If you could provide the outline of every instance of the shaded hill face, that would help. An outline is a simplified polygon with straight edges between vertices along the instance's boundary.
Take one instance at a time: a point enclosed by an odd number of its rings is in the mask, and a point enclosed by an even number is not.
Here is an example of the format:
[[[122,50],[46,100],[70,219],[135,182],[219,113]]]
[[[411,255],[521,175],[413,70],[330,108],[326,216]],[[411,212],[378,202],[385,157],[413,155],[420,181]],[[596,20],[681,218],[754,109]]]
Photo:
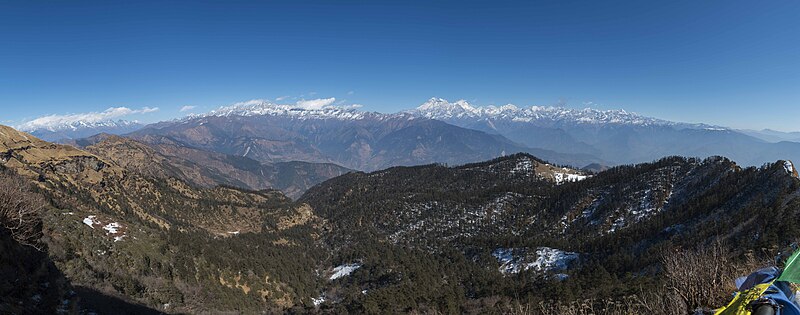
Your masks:
[[[71,288],[69,282],[50,260],[46,252],[47,246],[41,242],[42,232],[42,224],[39,216],[46,203],[42,197],[31,190],[28,181],[12,174],[0,166],[0,219],[0,314],[40,314],[73,311],[77,309],[75,295],[70,293]]]
[[[252,192],[228,187],[201,189],[175,178],[165,179],[141,175],[104,158],[72,147],[45,142],[7,127],[0,126],[0,161],[3,167],[19,174],[36,185],[43,195],[53,202],[52,208],[44,212],[41,219],[50,258],[58,269],[75,285],[171,312],[201,312],[281,310],[308,303],[316,284],[315,267],[320,254],[315,236],[320,234],[320,221],[307,205],[294,203],[277,191]]]
[[[162,314],[156,310],[89,288],[72,285],[70,281],[50,258],[46,232],[43,231],[41,216],[52,210],[41,195],[32,190],[29,181],[14,174],[0,166],[0,209],[0,277],[0,313],[7,314],[83,314],[87,313],[108,314]]]
[[[99,135],[94,137],[79,140],[74,143],[83,147],[88,151],[103,157],[133,172],[162,179],[173,177],[200,187],[211,188],[220,185],[225,185],[256,190],[274,189],[282,191],[289,197],[296,198],[310,187],[330,178],[344,174],[351,170],[333,164],[325,163],[287,162],[281,163],[260,163],[249,158],[205,151],[174,143],[166,139],[147,138],[149,144],[118,136],[106,135]]]
[[[405,115],[363,114],[359,119],[303,118],[270,115],[250,116],[211,116],[157,124],[131,134],[133,138],[149,143],[157,136],[194,148],[251,158],[264,163],[295,161],[338,164],[352,169],[373,170],[400,165],[416,165],[434,163],[461,164],[489,159],[506,154],[526,152],[563,164],[585,165],[598,160],[588,155],[574,155],[557,153],[553,151],[527,148],[500,136],[463,128],[432,120]]]
[[[665,251],[675,247],[691,248],[717,240],[734,244],[737,252],[783,246],[800,236],[800,230],[795,223],[800,217],[800,180],[784,166],[784,161],[759,168],[742,168],[724,158],[695,159],[672,157],[641,165],[616,167],[579,181],[558,183],[547,174],[579,172],[549,166],[530,156],[516,155],[483,163],[450,168],[440,166],[400,167],[372,173],[353,173],[330,180],[309,190],[300,200],[309,204],[331,224],[332,231],[326,241],[340,252],[342,261],[359,259],[367,270],[350,281],[336,283],[346,292],[369,291],[398,293],[396,286],[427,286],[403,277],[441,275],[429,285],[428,298],[441,302],[454,299],[457,291],[478,300],[511,292],[537,300],[602,296],[636,287],[648,287],[658,279],[659,262]],[[345,294],[339,298],[351,307],[396,307],[387,300],[391,295],[361,298]],[[399,254],[410,255],[413,259],[398,258]],[[464,286],[451,286],[451,280]]]

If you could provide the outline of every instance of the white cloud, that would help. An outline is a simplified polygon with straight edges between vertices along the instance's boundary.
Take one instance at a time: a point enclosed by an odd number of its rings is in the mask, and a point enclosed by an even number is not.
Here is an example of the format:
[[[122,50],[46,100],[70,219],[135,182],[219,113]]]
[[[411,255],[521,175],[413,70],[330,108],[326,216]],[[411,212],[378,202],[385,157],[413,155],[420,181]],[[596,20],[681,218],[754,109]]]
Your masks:
[[[348,91],[347,94],[348,95],[354,95],[355,93],[355,92],[351,90],[352,91]]]
[[[151,113],[159,110],[159,108],[144,107],[140,109],[132,109],[125,107],[112,107],[100,112],[95,112],[60,115],[50,115],[37,118],[21,124],[18,129],[25,131],[40,129],[45,129],[68,125],[81,122],[88,123],[96,123],[115,119],[130,115],[139,114]]]
[[[299,107],[306,109],[321,109],[328,106],[332,105],[336,100],[336,98],[330,98],[321,99],[303,100],[299,101],[295,104]]]
[[[285,100],[289,98],[289,96],[279,96],[281,97],[277,97],[276,100],[277,101],[281,101]]]
[[[196,108],[196,106],[191,105],[188,105],[181,107],[180,112],[183,112],[190,111]]]

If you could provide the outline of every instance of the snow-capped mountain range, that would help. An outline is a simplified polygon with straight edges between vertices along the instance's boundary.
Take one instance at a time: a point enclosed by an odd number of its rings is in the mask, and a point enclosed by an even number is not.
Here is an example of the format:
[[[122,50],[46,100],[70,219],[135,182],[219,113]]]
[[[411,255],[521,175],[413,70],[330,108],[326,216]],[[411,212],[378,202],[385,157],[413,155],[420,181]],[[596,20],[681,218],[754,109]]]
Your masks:
[[[382,114],[363,111],[359,110],[360,106],[356,105],[344,106],[337,106],[332,104],[335,98],[329,99],[321,99],[322,102],[308,101],[302,101],[295,104],[280,104],[265,100],[259,99],[236,103],[229,106],[225,106],[207,113],[191,117],[202,117],[217,116],[221,117],[240,116],[285,116],[294,117],[300,119],[329,119],[352,120],[362,119],[369,117],[381,116]]]
[[[124,134],[138,130],[145,126],[145,125],[137,121],[121,120],[112,120],[93,121],[84,121],[84,120],[55,123],[44,125],[22,125],[18,127],[21,130],[47,141],[63,142],[69,140],[83,138],[102,133],[115,134]]]
[[[500,106],[475,106],[463,100],[453,102],[434,97],[414,109],[392,113],[367,112],[358,105],[343,105],[334,98],[303,100],[288,104],[259,99],[224,106],[209,112],[154,124],[155,129],[167,128],[171,125],[196,122],[201,126],[204,119],[221,118],[233,121],[242,118],[258,118],[294,121],[291,130],[319,130],[317,124],[327,120],[326,126],[336,126],[335,133],[345,135],[361,128],[369,128],[360,134],[369,134],[379,130],[395,132],[410,125],[400,121],[435,120],[463,129],[467,129],[505,138],[497,141],[517,147],[543,150],[553,153],[572,155],[572,159],[551,162],[574,165],[588,161],[609,165],[646,162],[670,155],[695,156],[703,157],[717,155],[729,157],[745,165],[756,165],[800,155],[800,143],[792,142],[772,143],[732,129],[713,125],[675,122],[641,115],[623,110],[578,109],[550,106],[538,106],[522,107],[511,104]],[[18,127],[23,130],[50,141],[87,137],[99,133],[125,134],[141,129],[142,125],[135,122],[120,120],[80,120],[81,115],[70,115],[68,121],[57,121],[58,116],[44,117]],[[359,142],[342,156],[325,161],[355,161],[348,155],[373,156],[375,143],[366,144]],[[297,145],[280,134],[270,134],[276,130],[259,129],[258,139],[262,141],[281,141],[290,147]],[[100,114],[112,117],[118,113],[142,113],[154,110],[147,108],[136,110],[112,108]],[[407,140],[406,145],[426,140],[421,138],[407,139],[412,132],[398,133],[394,141]],[[271,148],[267,156],[284,156],[283,149]],[[241,152],[259,152],[259,148],[244,146]],[[421,137],[420,132],[429,132],[431,126],[415,131],[414,137]],[[231,130],[230,139],[241,137],[240,131]],[[415,152],[432,148],[408,148]],[[453,130],[451,134],[471,134]],[[444,126],[437,126],[437,131],[444,132]],[[307,143],[311,148],[321,144]],[[362,164],[353,162],[352,168]],[[436,160],[425,160],[429,162],[443,162]],[[357,148],[363,152],[355,153]]]
[[[453,102],[441,98],[433,97],[415,109],[407,112],[415,115],[445,121],[461,119],[506,120],[510,121],[553,125],[576,124],[650,126],[672,126],[685,128],[710,129],[725,130],[729,128],[704,124],[693,124],[669,121],[641,115],[624,110],[601,110],[587,107],[580,109],[552,106],[540,106],[520,107],[513,104],[508,104],[500,106],[475,106],[464,100],[460,100]]]
[[[256,99],[221,107],[203,114],[192,114],[176,121],[213,116],[223,117],[240,116],[286,116],[301,119],[327,119],[356,120],[368,118],[382,118],[404,116],[422,117],[446,121],[456,119],[501,119],[518,122],[551,122],[579,124],[608,124],[650,126],[661,125],[680,125],[677,123],[641,115],[623,110],[601,110],[589,108],[576,109],[548,106],[539,106],[521,107],[511,104],[500,106],[474,106],[463,100],[453,102],[440,98],[434,97],[414,109],[388,114],[361,110],[361,105],[350,105],[342,106],[333,104],[336,98],[302,101],[292,104],[282,104],[262,99]],[[28,132],[74,132],[89,129],[137,129],[144,125],[139,122],[120,119],[65,119],[59,120],[47,119],[43,122],[44,117],[15,126],[17,129]],[[71,118],[79,115],[65,116]]]
[[[560,122],[580,124],[621,124],[646,126],[651,125],[675,125],[679,123],[643,116],[623,110],[599,110],[590,108],[580,109],[573,109],[561,107],[543,106],[520,107],[510,104],[499,106],[474,106],[463,100],[452,102],[441,98],[433,97],[415,109],[390,114],[362,111],[358,105],[340,106],[329,104],[312,108],[301,104],[281,104],[259,99],[238,103],[220,108],[199,116],[257,116],[261,115],[280,116],[291,116],[303,119],[331,119],[354,120],[370,117],[390,115],[410,115],[440,120],[461,119],[467,118],[476,119],[506,119],[521,122],[543,121]]]
[[[693,124],[676,122],[640,115],[636,113],[623,110],[602,110],[591,108],[578,109],[552,106],[540,106],[520,107],[513,104],[498,106],[475,106],[464,100],[452,102],[442,98],[434,97],[414,109],[391,113],[383,113],[363,111],[360,105],[341,106],[333,104],[334,98],[299,102],[295,104],[280,104],[268,100],[258,99],[237,103],[214,110],[204,114],[189,116],[188,118],[216,116],[224,117],[237,116],[287,116],[299,119],[327,119],[356,120],[368,118],[385,118],[402,116],[421,117],[445,121],[460,120],[504,120],[517,122],[552,125],[574,125],[578,124],[591,125],[669,126],[685,128],[716,130],[728,130],[728,128],[704,124]],[[310,106],[304,103],[312,102],[316,103]]]
[[[137,121],[132,121],[119,119],[117,120],[90,121],[84,120],[63,122],[54,124],[41,125],[33,124],[23,124],[17,127],[19,130],[27,132],[36,131],[48,131],[52,132],[73,131],[77,131],[83,129],[115,128],[135,128],[143,126],[143,124]]]

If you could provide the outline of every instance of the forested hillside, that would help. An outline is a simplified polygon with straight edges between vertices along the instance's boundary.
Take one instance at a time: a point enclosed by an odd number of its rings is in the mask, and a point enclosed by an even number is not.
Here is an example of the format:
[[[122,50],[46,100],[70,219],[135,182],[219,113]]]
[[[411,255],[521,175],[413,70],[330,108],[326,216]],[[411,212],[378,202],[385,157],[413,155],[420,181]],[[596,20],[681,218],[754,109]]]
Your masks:
[[[553,304],[588,299],[598,302],[639,298],[646,292],[670,293],[664,269],[670,253],[690,255],[715,247],[734,266],[771,257],[800,236],[797,224],[800,208],[800,182],[790,165],[782,161],[760,167],[742,168],[722,157],[703,159],[670,157],[651,163],[616,167],[581,180],[558,182],[550,175],[565,172],[523,153],[487,162],[454,167],[436,165],[397,168],[371,173],[354,173],[335,178],[311,189],[302,198],[332,225],[325,242],[340,251],[341,262],[358,261],[363,265],[350,280],[332,285],[340,301],[331,307],[374,310],[444,309],[453,312],[481,309],[501,310],[504,303],[527,305]],[[677,298],[683,310],[714,306]],[[367,295],[341,293],[368,291]]]

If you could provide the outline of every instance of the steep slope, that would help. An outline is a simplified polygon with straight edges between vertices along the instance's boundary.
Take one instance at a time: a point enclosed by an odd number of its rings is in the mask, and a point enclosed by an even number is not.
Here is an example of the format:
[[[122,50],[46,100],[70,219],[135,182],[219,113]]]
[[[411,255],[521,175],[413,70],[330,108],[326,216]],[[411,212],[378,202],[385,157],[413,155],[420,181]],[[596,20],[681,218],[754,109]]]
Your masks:
[[[321,222],[306,204],[296,204],[276,191],[253,192],[227,187],[200,189],[174,178],[160,179],[131,172],[108,159],[68,146],[49,143],[0,125],[0,147],[2,167],[21,175],[36,185],[54,207],[41,215],[50,257],[56,266],[75,285],[108,295],[118,296],[169,312],[220,312],[236,310],[244,312],[280,311],[310,302],[317,280],[314,270],[322,252],[315,237],[320,234]]]
[[[340,262],[358,261],[367,272],[354,272],[354,279],[330,284],[329,292],[369,290],[366,298],[342,294],[331,307],[396,307],[386,299],[402,292],[402,287],[408,285],[432,295],[430,299],[437,301],[457,301],[449,292],[461,290],[475,303],[487,299],[508,297],[509,292],[536,301],[576,297],[607,297],[639,287],[649,288],[658,278],[659,263],[666,250],[677,246],[692,248],[717,240],[737,245],[731,249],[738,253],[764,248],[781,248],[800,236],[800,227],[795,224],[800,216],[800,182],[782,161],[760,167],[742,168],[724,158],[701,159],[672,157],[645,164],[616,167],[584,179],[577,171],[550,166],[531,156],[516,155],[482,163],[450,168],[439,166],[399,167],[372,173],[353,173],[330,180],[309,190],[300,200],[309,204],[330,223],[332,231],[325,240],[342,254],[337,258]],[[422,296],[406,293],[406,307],[419,308],[427,304]],[[414,277],[437,273],[444,275],[422,283]],[[393,258],[398,251],[415,258],[408,260]],[[582,180],[558,182],[565,177]],[[452,281],[463,285],[454,287]]]
[[[530,152],[542,157],[564,164],[585,165],[598,160],[588,155],[561,154],[556,151],[533,149],[517,144],[503,137],[404,114],[380,114],[340,108],[306,109],[294,109],[270,103],[257,103],[243,107],[238,106],[204,116],[156,124],[131,134],[133,138],[150,143],[148,139],[156,137],[165,137],[184,145],[204,150],[251,158],[263,163],[296,161],[333,163],[360,170],[373,170],[399,165],[414,165],[434,163],[460,164],[488,159],[518,152]]]
[[[226,185],[256,190],[271,189],[280,190],[289,196],[295,198],[312,186],[330,178],[346,173],[351,170],[329,163],[308,163],[298,162],[276,163],[261,163],[248,158],[200,150],[180,145],[163,138],[148,137],[149,144],[118,136],[108,135],[99,135],[74,142],[90,152],[108,158],[113,162],[136,173],[163,179],[173,177],[200,187],[211,188],[218,185]]]

